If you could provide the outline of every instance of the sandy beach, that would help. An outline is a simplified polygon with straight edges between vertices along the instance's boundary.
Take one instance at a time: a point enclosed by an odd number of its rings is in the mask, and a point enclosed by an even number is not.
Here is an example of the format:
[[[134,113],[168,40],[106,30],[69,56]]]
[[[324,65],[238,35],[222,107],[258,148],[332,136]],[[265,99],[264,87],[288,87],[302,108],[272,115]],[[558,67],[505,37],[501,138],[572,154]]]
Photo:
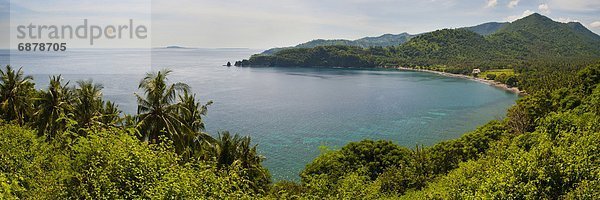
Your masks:
[[[509,87],[508,85],[492,80],[488,80],[471,76],[459,74],[454,74],[450,73],[431,70],[419,69],[404,67],[384,67],[387,68],[395,68],[400,70],[404,70],[415,71],[433,73],[445,76],[452,77],[467,79],[479,82],[485,84],[493,86],[501,89],[507,91],[520,95],[525,95],[527,94],[523,91],[519,90],[519,88],[515,87]]]

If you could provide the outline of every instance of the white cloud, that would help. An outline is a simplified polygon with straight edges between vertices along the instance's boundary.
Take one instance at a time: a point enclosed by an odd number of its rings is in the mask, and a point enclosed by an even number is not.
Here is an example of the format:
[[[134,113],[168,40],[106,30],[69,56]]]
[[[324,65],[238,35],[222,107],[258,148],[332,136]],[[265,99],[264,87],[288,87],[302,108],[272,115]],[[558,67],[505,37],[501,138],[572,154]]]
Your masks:
[[[594,29],[599,29],[600,27],[600,21],[595,21],[591,23],[590,22],[589,26]]]
[[[508,4],[507,6],[510,8],[513,8],[517,6],[520,0],[511,0]]]
[[[568,18],[561,17],[556,21],[564,23],[573,22],[579,22],[581,21],[573,19],[566,17]]]
[[[530,10],[526,10],[520,15],[514,15],[506,17],[505,20],[511,22],[522,18],[530,15],[534,13],[534,12]]]
[[[496,6],[498,4],[497,0],[487,0],[487,3],[485,7],[487,8],[491,8]]]
[[[544,14],[550,14],[551,10],[550,12],[550,6],[549,8],[548,4],[543,3],[545,4],[540,4],[538,7],[539,11],[543,13]]]

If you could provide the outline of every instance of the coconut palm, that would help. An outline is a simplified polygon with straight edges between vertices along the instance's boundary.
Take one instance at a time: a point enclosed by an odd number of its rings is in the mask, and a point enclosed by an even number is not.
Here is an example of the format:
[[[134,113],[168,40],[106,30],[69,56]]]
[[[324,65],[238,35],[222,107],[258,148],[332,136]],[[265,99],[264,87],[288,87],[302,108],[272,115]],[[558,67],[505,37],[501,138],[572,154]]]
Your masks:
[[[256,145],[252,146],[250,137],[246,136],[243,137],[237,134],[232,135],[228,131],[224,131],[219,133],[217,138],[211,143],[212,147],[210,153],[217,163],[219,168],[226,167],[231,165],[235,162],[240,162],[243,167],[247,168],[251,168],[260,164],[264,159],[258,153],[256,149]]]
[[[139,119],[138,115],[124,114],[122,118],[119,121],[119,123],[117,123],[118,126],[126,128],[135,128],[135,130],[139,133],[139,127],[137,126],[138,124]],[[137,134],[139,135],[141,134]]]
[[[184,91],[183,94],[179,94],[178,113],[182,125],[181,134],[179,134],[175,140],[180,144],[178,149],[176,149],[185,160],[194,157],[203,157],[205,143],[213,142],[214,139],[204,132],[205,126],[202,117],[206,115],[208,106],[212,104],[212,100],[205,104],[201,104],[196,101],[195,94],[191,95],[188,91]]]
[[[184,125],[188,127],[195,132],[200,132],[205,130],[205,125],[202,116],[206,116],[207,112],[207,107],[214,102],[210,101],[203,105],[196,101],[195,94],[192,95],[187,92],[189,91],[184,91],[182,95],[179,95],[179,114]]]
[[[95,84],[90,81],[78,81],[77,83],[78,87],[74,91],[74,117],[80,128],[87,128],[91,127],[95,120],[99,120],[99,118],[102,114],[103,104],[101,91],[103,87],[101,84]]]
[[[49,141],[56,135],[56,133],[64,128],[66,124],[64,119],[72,110],[71,92],[68,87],[69,82],[62,84],[61,81],[61,75],[57,76],[53,76],[50,81],[47,91],[41,91],[39,96],[37,99],[37,112],[35,112],[36,121],[38,129],[38,134],[41,136],[45,135]]]
[[[135,95],[138,102],[138,124],[137,126],[145,141],[156,141],[160,135],[166,134],[168,138],[172,139],[176,138],[181,133],[182,127],[182,123],[178,114],[178,104],[175,102],[177,97],[178,92],[182,92],[188,90],[189,86],[183,83],[167,84],[167,76],[172,72],[169,70],[162,70],[156,73],[148,73],[142,80],[139,85],[139,89],[144,90],[144,96],[141,96],[136,93]]]
[[[219,168],[227,167],[233,164],[237,160],[238,154],[238,149],[239,145],[242,140],[240,136],[236,134],[232,136],[229,132],[225,131],[218,134],[218,136],[215,141],[212,145],[212,154],[215,159],[217,163]]]
[[[270,183],[270,175],[267,169],[263,168],[261,162],[265,159],[257,153],[256,145],[252,146],[250,137],[242,137],[237,134],[233,135],[226,131],[219,134],[215,141],[210,144],[209,153],[217,163],[217,167],[220,169],[227,168],[233,165],[241,166],[244,170],[245,174],[244,175],[251,179],[254,185],[254,189],[258,189]]]
[[[112,102],[110,101],[106,101],[103,108],[101,111],[101,116],[100,121],[103,125],[108,126],[117,126],[122,121],[120,116],[121,112],[118,108],[119,107]]]
[[[35,93],[33,79],[31,76],[25,76],[21,67],[16,71],[7,65],[4,70],[0,70],[0,111],[2,111],[2,116],[5,120],[10,121],[15,120],[21,126],[29,117],[32,110],[32,105],[31,96]]]

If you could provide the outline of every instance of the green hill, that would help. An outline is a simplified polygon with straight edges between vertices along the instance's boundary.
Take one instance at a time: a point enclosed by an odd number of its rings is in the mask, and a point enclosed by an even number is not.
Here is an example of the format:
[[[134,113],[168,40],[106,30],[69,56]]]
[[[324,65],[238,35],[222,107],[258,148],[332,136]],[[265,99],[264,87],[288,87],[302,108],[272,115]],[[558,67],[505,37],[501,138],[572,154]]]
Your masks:
[[[383,47],[399,45],[404,43],[414,36],[407,33],[403,33],[399,34],[386,34],[376,37],[367,37],[359,39],[353,42],[357,44],[357,46],[364,47],[370,47],[379,46]]]
[[[487,49],[491,47],[484,37],[474,32],[464,29],[444,29],[429,33],[423,34],[412,39],[408,42],[391,50],[393,53],[392,58],[401,59],[390,63],[394,63],[414,65],[441,64],[446,64],[456,62],[468,63],[476,59],[488,57]]]
[[[494,33],[500,29],[510,23],[505,22],[503,23],[498,22],[490,22],[482,24],[476,26],[468,27],[463,28],[474,32],[480,35],[486,36]]]
[[[504,66],[512,63],[540,61],[538,60],[555,61],[562,59],[595,59],[600,58],[600,42],[595,38],[599,37],[582,26],[557,22],[538,14],[534,14],[503,26],[494,33],[487,36],[481,36],[462,29],[448,29],[440,30],[418,36],[395,49],[401,53],[394,55],[405,59],[397,64],[420,65],[429,65],[436,64],[478,66],[497,65]]]
[[[556,57],[598,57],[600,54],[600,41],[597,39],[598,35],[594,34],[581,25],[563,23],[552,21],[551,19],[536,13],[522,19],[516,21],[502,28],[488,38],[493,45],[499,46],[501,45],[507,48],[518,52],[525,56],[541,58]]]
[[[600,40],[600,36],[594,33],[588,29],[584,27],[581,23],[577,22],[570,22],[566,24],[575,31],[581,34],[585,35],[590,38],[594,40]]]
[[[298,48],[312,48],[320,46],[354,46],[366,48],[379,46],[384,47],[400,45],[406,42],[419,34],[413,35],[406,33],[402,33],[400,34],[385,34],[380,36],[374,37],[366,37],[359,39],[355,40],[337,39],[318,39],[314,40],[291,47],[272,48],[265,51],[261,54],[271,55],[277,52],[285,49]],[[494,33],[501,28],[509,23],[489,22],[475,26],[463,28],[484,36]]]
[[[563,63],[570,59],[585,62],[600,59],[600,37],[578,23],[559,23],[539,14],[533,14],[524,18],[505,24],[485,24],[470,28],[444,29],[418,35],[400,45],[384,47],[354,48],[343,47],[347,44],[336,43],[331,46],[319,46],[312,48],[285,49],[271,55],[254,55],[250,59],[237,63],[246,66],[251,65],[270,66],[317,66],[350,67],[410,66],[444,65],[468,69],[476,67],[502,68],[517,65],[531,65],[531,63]],[[492,35],[484,35],[493,31]],[[349,60],[356,60],[355,64]]]
[[[404,43],[414,36],[407,33],[402,33],[400,34],[386,34],[376,37],[366,37],[359,39],[355,40],[335,39],[328,40],[322,39],[313,40],[308,42],[297,45],[293,47],[274,48],[266,50],[261,54],[271,55],[282,50],[294,48],[312,48],[320,46],[353,46],[365,48],[379,46],[383,47],[399,45]]]

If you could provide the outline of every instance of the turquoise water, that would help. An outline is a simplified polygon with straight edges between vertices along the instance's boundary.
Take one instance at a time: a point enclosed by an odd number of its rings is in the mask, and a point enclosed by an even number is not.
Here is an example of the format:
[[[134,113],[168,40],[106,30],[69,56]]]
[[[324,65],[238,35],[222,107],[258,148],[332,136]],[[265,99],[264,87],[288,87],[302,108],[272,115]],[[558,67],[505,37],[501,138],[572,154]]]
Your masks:
[[[206,118],[207,130],[213,135],[224,130],[251,136],[266,159],[264,163],[270,170],[275,180],[298,180],[297,174],[319,153],[318,146],[340,147],[349,142],[367,139],[387,139],[404,146],[431,145],[443,140],[455,138],[491,120],[503,118],[506,109],[519,97],[513,94],[474,81],[445,77],[434,74],[410,71],[318,68],[249,68],[223,67],[224,62],[242,59],[261,51],[246,49],[156,49],[151,52],[144,50],[71,50],[59,53],[12,54],[10,61],[13,66],[24,66],[26,72],[33,75],[38,88],[46,87],[49,74],[62,74],[66,80],[92,79],[104,85],[104,98],[116,102],[125,113],[135,113],[136,103],[133,94],[143,73],[167,67],[173,70],[172,81],[182,81],[189,84],[202,102],[214,100]],[[8,63],[7,52],[0,51],[0,64]]]

